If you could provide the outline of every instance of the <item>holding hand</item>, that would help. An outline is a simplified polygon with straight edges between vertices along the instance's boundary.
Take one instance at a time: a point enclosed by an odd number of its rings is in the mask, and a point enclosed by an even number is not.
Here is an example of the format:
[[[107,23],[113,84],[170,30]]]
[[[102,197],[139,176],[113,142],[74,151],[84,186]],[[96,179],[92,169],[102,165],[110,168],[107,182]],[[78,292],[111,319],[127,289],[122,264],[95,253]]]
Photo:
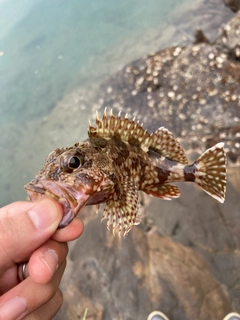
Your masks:
[[[66,265],[66,258],[68,250],[66,242],[75,239],[80,236],[83,231],[83,224],[79,219],[75,218],[70,225],[63,229],[57,229],[63,215],[61,206],[52,199],[45,198],[37,203],[27,202],[19,202],[13,203],[0,209],[0,320],[29,319],[51,319],[56,313],[60,307],[62,302],[62,296],[58,287]]]

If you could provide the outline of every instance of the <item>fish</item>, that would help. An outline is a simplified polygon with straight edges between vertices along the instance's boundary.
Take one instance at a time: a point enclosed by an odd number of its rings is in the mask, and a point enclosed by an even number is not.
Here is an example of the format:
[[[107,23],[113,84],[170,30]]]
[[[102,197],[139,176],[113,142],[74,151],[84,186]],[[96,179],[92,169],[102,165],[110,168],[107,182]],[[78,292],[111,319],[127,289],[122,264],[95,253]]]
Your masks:
[[[106,108],[101,118],[96,113],[96,123],[94,127],[89,120],[88,139],[76,143],[72,146],[55,149],[49,154],[43,167],[38,173],[33,180],[28,183],[24,187],[31,201],[38,201],[42,196],[52,197],[62,205],[64,214],[58,228],[66,227],[84,206],[105,203],[102,218],[107,220],[107,228],[124,236],[136,225],[141,222],[141,212],[139,204],[139,190],[147,194],[162,199],[169,200],[180,197],[180,189],[172,182],[194,182],[208,194],[221,203],[225,201],[226,185],[226,156],[223,142],[218,143],[204,152],[195,162],[189,164],[186,155],[179,142],[167,128],[161,127],[154,132],[150,133],[134,118],[130,121],[127,114],[121,118],[121,111],[116,117],[111,110],[108,116]]]

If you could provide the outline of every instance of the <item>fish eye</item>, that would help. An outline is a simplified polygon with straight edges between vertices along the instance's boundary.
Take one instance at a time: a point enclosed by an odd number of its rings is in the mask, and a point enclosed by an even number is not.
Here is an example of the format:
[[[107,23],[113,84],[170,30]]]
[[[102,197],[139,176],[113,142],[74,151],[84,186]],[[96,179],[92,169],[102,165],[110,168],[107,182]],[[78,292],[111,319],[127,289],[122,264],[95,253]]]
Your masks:
[[[67,149],[67,152],[63,153],[60,157],[59,159],[60,163],[60,167],[64,172],[71,173],[76,169],[80,167],[84,164],[84,154],[83,154],[79,152],[74,152],[70,151],[70,153]]]
[[[82,163],[81,159],[77,156],[72,156],[68,161],[68,168],[72,170],[77,169]]]

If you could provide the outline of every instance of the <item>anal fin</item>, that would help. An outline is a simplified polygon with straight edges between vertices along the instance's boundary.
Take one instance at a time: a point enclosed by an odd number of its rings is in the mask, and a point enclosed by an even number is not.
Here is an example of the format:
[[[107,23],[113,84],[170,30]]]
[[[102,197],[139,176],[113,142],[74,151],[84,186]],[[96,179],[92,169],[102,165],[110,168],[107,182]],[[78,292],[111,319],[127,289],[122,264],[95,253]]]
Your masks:
[[[132,226],[136,223],[136,219],[138,211],[138,191],[133,181],[128,180],[121,182],[121,184],[116,186],[114,191],[107,199],[105,208],[104,208],[102,220],[107,218],[107,226],[108,230],[112,225],[114,235],[117,230],[120,237],[124,231],[124,236],[131,230]]]
[[[177,198],[179,197],[181,193],[178,187],[174,185],[169,184],[165,183],[167,184],[162,184],[151,186],[146,187],[143,191],[146,193],[159,198],[166,200],[171,200],[171,198]]]

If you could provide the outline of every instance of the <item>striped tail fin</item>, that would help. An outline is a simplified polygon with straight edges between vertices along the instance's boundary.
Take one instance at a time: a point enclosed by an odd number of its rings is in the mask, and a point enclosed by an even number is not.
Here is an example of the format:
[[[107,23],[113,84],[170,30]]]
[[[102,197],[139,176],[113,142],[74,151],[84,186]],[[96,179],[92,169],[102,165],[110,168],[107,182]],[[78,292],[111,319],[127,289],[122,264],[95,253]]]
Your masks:
[[[195,177],[195,181],[203,190],[214,198],[223,203],[225,199],[226,185],[226,156],[225,152],[223,148],[225,143],[221,142],[211,148],[205,151],[198,159],[195,163],[196,168]]]

